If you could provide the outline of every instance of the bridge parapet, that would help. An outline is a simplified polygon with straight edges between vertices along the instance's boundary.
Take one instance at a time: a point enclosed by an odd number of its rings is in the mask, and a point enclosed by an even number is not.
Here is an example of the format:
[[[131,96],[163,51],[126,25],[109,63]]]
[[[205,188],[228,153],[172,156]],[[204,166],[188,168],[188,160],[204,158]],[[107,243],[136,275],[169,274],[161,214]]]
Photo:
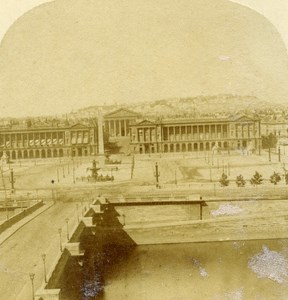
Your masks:
[[[80,242],[75,242],[71,243],[69,242],[65,244],[65,247],[69,252],[71,256],[84,256],[84,250],[83,252],[80,248]]]
[[[95,225],[93,223],[93,217],[83,217],[82,220],[86,227],[94,227]]]
[[[35,299],[36,300],[60,300],[60,294],[61,290],[59,289],[43,289],[38,291],[36,296]]]

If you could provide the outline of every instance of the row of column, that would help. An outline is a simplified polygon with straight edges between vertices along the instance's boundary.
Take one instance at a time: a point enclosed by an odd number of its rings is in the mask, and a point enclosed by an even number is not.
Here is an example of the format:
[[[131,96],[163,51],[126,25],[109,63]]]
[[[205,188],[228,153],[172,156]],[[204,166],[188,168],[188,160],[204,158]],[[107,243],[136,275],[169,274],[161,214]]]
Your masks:
[[[27,133],[1,134],[0,137],[0,146],[3,146],[8,148],[17,147],[21,147],[36,146],[45,145],[48,143],[51,145],[55,145],[59,144],[64,145],[65,141],[64,136],[64,132],[40,132],[42,133],[36,132],[38,133],[35,132],[31,133]]]
[[[38,158],[43,158],[62,157],[67,155],[67,153],[64,149],[60,148],[56,148],[58,149],[40,149],[20,150],[0,151],[0,158],[1,158],[4,152],[8,155],[10,159],[19,159]]]
[[[128,119],[120,119],[118,120],[106,120],[105,123],[105,129],[108,130],[110,136],[115,136],[113,137],[122,136],[129,136],[129,130],[130,120]]]
[[[70,135],[71,140],[71,144],[87,144],[89,141],[89,132],[87,131],[71,131],[71,137]]]
[[[212,150],[213,146],[216,145],[223,149],[228,149],[228,142],[224,141],[226,142],[209,142],[203,143],[199,142],[195,143],[180,143],[182,144],[174,143],[164,144],[163,147],[162,151],[165,152],[177,152],[204,151],[208,151]]]
[[[73,148],[55,148],[51,149],[47,148],[40,149],[36,149],[14,150],[8,150],[0,151],[0,159],[3,155],[3,153],[5,153],[12,159],[36,158],[51,158],[56,157],[71,156],[75,157],[80,156],[86,156],[90,155],[91,149],[88,147],[77,147]]]
[[[251,124],[244,124],[240,123],[242,124],[235,124],[235,137],[238,138],[252,138],[257,137],[258,130],[257,125],[255,127],[255,123]],[[231,135],[233,138],[233,130],[231,130]]]
[[[156,128],[154,127],[147,127],[145,128],[138,128],[137,131],[137,138],[138,142],[155,142],[156,140]]]
[[[249,144],[253,143],[254,148],[256,151],[259,144],[257,141],[260,139],[254,139],[250,141],[243,139],[239,139],[241,140],[219,141],[204,142],[186,143],[163,143],[158,150],[159,144],[155,143],[151,143],[141,144],[138,145],[138,152],[141,153],[152,153],[160,151],[165,153],[170,152],[182,152],[203,151],[209,151],[213,150],[215,145],[219,147],[219,148],[223,150],[238,149],[246,149]],[[134,147],[134,151],[136,151],[137,147]]]
[[[170,141],[180,140],[203,139],[209,139],[228,138],[228,125],[224,124],[220,124],[218,125],[196,125],[174,126],[167,126],[163,127],[163,140]],[[212,126],[214,126],[214,129],[212,133],[212,130]]]

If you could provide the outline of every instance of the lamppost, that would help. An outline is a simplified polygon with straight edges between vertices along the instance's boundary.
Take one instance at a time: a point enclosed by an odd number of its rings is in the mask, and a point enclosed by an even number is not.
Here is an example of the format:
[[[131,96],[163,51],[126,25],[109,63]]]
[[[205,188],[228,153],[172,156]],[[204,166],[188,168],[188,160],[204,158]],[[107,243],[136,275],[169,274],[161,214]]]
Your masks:
[[[51,182],[52,186],[51,194],[52,192],[52,199],[53,203],[55,203],[54,192],[54,181],[52,178]]]
[[[79,212],[78,208],[79,206],[77,202],[76,207],[77,212],[77,216],[78,224],[80,222],[79,217]]]
[[[84,216],[84,211],[83,204],[83,200],[82,198],[80,204],[81,202],[81,215]]]
[[[156,188],[159,188],[159,181],[160,173],[158,169],[158,165],[156,161],[155,166],[155,171],[154,175],[156,179]]]
[[[14,175],[13,168],[11,168],[10,177],[11,189],[11,193],[14,193],[15,191],[14,183],[15,183]]]
[[[57,181],[59,184],[59,168],[57,166]]]
[[[42,254],[43,267],[44,269],[43,268],[44,272],[44,279],[45,283],[47,283],[46,268],[46,254]]]
[[[66,221],[67,235],[67,241],[69,241],[69,229],[68,225],[69,221],[69,218],[66,218],[65,221]]]
[[[177,173],[175,169],[175,175],[174,178],[175,176],[174,182],[176,186],[177,184]]]
[[[30,278],[32,287],[32,299],[34,300],[35,299],[34,290],[34,280],[35,274],[33,273],[29,273]]]
[[[28,191],[27,195],[28,203],[28,207],[32,206],[31,205],[30,197],[30,193]],[[27,203],[26,204],[27,206]]]
[[[62,246],[62,240],[61,236],[62,230],[60,227],[58,230],[59,235],[60,247],[60,248],[61,253],[63,251]]]
[[[210,182],[212,182],[212,168],[210,164],[209,166],[209,170],[210,178]]]
[[[74,160],[72,157],[73,171],[73,182],[75,185],[75,169]],[[77,160],[77,162],[78,162],[78,161]]]

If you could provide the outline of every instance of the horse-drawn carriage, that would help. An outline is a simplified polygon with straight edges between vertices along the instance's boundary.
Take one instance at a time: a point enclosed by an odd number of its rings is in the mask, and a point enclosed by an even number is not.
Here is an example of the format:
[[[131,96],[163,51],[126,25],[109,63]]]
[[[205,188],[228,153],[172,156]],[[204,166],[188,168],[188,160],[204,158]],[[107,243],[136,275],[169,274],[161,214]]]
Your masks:
[[[105,157],[105,164],[111,164],[109,165],[113,164],[111,165],[117,164],[121,164],[122,161],[120,160],[113,160],[111,159],[109,154],[106,154]]]

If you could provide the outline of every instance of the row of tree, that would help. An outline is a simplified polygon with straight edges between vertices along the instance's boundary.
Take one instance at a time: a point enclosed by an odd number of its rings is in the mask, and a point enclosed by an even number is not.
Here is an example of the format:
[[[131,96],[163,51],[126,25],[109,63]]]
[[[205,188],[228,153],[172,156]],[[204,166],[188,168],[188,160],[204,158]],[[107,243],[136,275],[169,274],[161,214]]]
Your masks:
[[[254,175],[251,177],[249,181],[251,185],[256,186],[260,185],[263,183],[264,179],[262,175],[258,172],[256,171]],[[272,184],[276,185],[281,181],[281,177],[279,173],[274,172],[270,177],[269,180]],[[227,175],[224,173],[223,173],[219,181],[222,187],[228,186],[230,182]],[[243,187],[246,185],[246,181],[242,175],[240,174],[241,175],[237,176],[235,182],[238,187]],[[284,176],[285,180],[285,182],[288,186],[288,174],[287,172]]]

